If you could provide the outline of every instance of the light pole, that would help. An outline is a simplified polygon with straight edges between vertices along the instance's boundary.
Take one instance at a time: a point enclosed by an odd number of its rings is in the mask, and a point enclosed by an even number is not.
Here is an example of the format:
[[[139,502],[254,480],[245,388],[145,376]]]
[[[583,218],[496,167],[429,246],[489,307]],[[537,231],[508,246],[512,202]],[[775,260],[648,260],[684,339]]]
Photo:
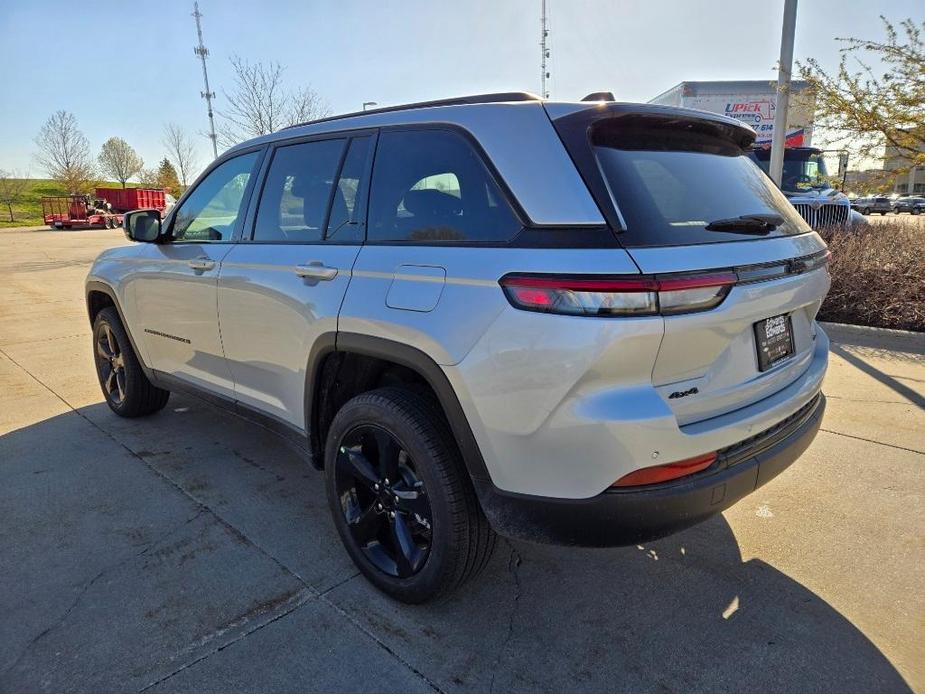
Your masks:
[[[366,111],[368,106],[374,106],[378,105],[378,103],[374,101],[367,101],[362,103],[362,111]]]
[[[785,0],[777,88],[777,96],[772,138],[770,165],[770,177],[780,187],[782,175],[791,86],[791,78],[797,5],[797,0]]]

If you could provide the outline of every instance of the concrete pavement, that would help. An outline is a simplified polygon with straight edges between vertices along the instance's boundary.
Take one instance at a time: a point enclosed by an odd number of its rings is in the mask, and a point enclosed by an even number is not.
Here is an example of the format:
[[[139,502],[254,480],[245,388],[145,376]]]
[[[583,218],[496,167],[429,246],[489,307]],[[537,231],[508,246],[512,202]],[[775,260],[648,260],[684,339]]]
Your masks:
[[[832,326],[833,354],[826,390],[830,402],[821,434],[803,458],[784,474],[719,517],[674,537],[631,549],[580,550],[502,542],[483,577],[443,604],[409,608],[382,597],[361,578],[344,553],[328,516],[320,476],[274,435],[193,399],[173,396],[165,411],[145,420],[119,420],[104,406],[94,375],[81,284],[93,257],[103,248],[124,241],[119,231],[0,232],[0,581],[0,691],[417,691],[714,690],[905,691],[925,688],[925,581],[923,501],[925,494],[925,337],[893,334]]]

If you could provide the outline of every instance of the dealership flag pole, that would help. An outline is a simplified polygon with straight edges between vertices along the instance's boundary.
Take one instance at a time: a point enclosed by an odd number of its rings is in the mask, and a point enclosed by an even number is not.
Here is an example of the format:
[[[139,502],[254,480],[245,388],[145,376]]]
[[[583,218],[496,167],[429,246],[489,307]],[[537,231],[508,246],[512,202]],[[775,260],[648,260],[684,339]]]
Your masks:
[[[781,185],[787,129],[791,84],[791,74],[793,58],[797,4],[797,0],[785,0],[777,88],[776,106],[773,126],[770,165],[770,175],[775,184]]]

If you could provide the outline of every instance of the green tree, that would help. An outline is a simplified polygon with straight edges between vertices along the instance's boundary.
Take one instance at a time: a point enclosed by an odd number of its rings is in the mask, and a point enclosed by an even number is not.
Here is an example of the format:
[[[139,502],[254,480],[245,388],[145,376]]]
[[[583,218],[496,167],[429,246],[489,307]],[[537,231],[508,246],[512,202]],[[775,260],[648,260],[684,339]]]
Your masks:
[[[117,137],[112,137],[103,144],[98,159],[103,173],[113,178],[121,183],[123,190],[126,186],[126,181],[142,172],[144,164],[143,160],[125,140]]]
[[[801,77],[809,83],[817,96],[817,124],[831,131],[857,152],[869,156],[870,148],[886,145],[893,155],[910,166],[925,165],[925,44],[922,34],[925,24],[919,25],[909,18],[899,23],[899,29],[881,15],[885,33],[884,40],[838,38],[844,45],[839,66],[834,74],[828,74],[814,58],[798,65]]]
[[[180,188],[180,184],[177,172],[172,163],[166,157],[161,160],[157,170],[157,179],[158,187],[166,189],[171,192],[177,193]]]

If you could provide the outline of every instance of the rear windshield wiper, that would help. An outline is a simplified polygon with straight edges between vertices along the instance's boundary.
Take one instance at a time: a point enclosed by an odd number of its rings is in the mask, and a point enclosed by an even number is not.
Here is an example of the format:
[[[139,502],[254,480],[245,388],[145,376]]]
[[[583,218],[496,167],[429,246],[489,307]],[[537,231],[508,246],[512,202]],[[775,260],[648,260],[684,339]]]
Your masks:
[[[737,217],[714,220],[707,224],[705,229],[709,231],[734,231],[742,233],[767,234],[785,221],[781,216],[774,214],[752,214]]]

